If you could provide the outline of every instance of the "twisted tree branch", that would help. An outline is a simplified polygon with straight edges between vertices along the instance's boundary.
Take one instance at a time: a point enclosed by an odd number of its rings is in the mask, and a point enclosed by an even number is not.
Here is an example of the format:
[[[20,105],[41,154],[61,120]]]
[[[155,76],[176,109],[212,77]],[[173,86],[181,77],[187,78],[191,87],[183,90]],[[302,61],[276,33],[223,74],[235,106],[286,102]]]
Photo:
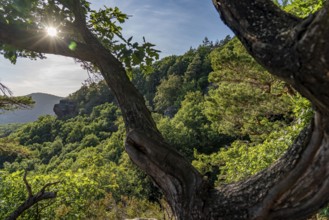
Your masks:
[[[57,195],[56,192],[47,192],[46,189],[51,186],[55,185],[59,183],[59,181],[45,184],[40,191],[35,194],[32,193],[32,188],[30,184],[28,182],[26,178],[27,176],[27,171],[25,171],[23,178],[26,188],[28,192],[28,197],[24,203],[23,203],[6,218],[6,220],[14,220],[18,218],[25,211],[30,208],[34,205],[43,200],[47,200],[56,198]]]
[[[329,26],[329,3],[327,2],[325,7],[304,19],[298,18],[283,11],[270,0],[248,0],[244,1],[234,0],[213,0],[214,5],[220,14],[222,19],[234,32],[252,56],[263,66],[273,74],[277,76],[293,86],[298,91],[312,102],[321,113],[329,114],[329,91],[328,93],[329,81],[328,73],[329,67],[329,48],[326,43],[329,36],[328,24]]]

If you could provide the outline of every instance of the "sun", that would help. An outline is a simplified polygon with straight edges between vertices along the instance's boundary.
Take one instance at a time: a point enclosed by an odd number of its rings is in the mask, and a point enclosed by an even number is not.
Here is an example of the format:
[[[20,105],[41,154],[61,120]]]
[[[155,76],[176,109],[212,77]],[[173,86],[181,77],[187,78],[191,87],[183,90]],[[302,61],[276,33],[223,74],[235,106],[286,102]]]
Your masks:
[[[53,27],[48,27],[46,28],[48,36],[52,37],[56,37],[58,33],[57,29]]]

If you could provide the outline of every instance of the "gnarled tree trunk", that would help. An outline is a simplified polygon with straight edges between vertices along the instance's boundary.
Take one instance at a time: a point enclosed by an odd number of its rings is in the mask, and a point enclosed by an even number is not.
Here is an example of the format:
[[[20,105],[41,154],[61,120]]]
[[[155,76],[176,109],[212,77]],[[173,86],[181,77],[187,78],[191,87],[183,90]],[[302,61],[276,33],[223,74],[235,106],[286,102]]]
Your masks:
[[[143,98],[129,80],[123,66],[97,39],[88,28],[79,1],[75,0],[71,9],[74,13],[76,27],[86,43],[77,43],[76,50],[69,50],[67,41],[58,41],[55,46],[42,36],[25,30],[21,30],[0,22],[0,42],[19,48],[44,53],[63,55],[94,63],[98,66],[107,83],[116,97],[122,112],[127,132],[126,149],[132,161],[149,175],[162,190],[177,219],[181,220],[214,219],[232,220],[237,219],[304,219],[314,213],[328,202],[329,180],[329,123],[329,45],[325,43],[329,38],[329,3],[317,13],[303,20],[295,17],[282,11],[269,0],[212,0],[226,25],[231,27],[253,57],[273,74],[290,84],[313,103],[316,113],[312,124],[303,130],[295,142],[280,160],[267,169],[246,180],[217,188],[211,187],[196,170],[174,149],[166,143],[156,126],[144,102]]]

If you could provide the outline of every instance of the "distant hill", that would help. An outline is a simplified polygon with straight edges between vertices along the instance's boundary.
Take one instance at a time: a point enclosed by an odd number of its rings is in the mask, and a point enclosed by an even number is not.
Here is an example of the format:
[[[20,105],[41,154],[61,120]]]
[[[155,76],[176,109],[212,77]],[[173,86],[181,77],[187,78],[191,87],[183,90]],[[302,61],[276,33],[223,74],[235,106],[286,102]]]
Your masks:
[[[53,110],[54,105],[64,98],[48,94],[42,93],[33,93],[26,96],[28,96],[32,97],[32,98],[35,102],[35,103],[32,109],[28,109],[12,111],[4,111],[6,112],[0,114],[0,124],[17,123],[22,123],[31,122],[37,120],[39,116],[46,115],[55,115],[55,114]]]

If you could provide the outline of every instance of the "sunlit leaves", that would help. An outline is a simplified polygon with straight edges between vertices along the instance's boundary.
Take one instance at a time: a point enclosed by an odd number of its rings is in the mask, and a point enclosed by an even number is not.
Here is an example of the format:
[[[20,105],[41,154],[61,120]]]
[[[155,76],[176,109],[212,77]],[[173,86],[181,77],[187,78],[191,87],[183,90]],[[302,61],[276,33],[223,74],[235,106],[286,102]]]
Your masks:
[[[175,113],[180,105],[177,102],[179,98],[182,93],[182,88],[183,84],[182,77],[181,77],[177,75],[170,75],[169,74],[168,79],[163,79],[158,87],[154,98],[155,110],[159,111],[159,112],[163,113],[166,111],[170,112],[170,107]]]
[[[151,65],[153,61],[159,58],[158,54],[158,50],[154,49],[154,45],[148,42],[147,43],[144,37],[142,43],[134,42],[132,41],[133,37],[125,38],[122,33],[122,27],[119,25],[123,23],[128,19],[128,15],[121,12],[117,7],[111,8],[106,7],[97,11],[92,11],[89,22],[93,29],[95,33],[103,44],[106,47],[118,57],[118,59],[122,61],[129,72],[129,74],[134,66],[139,66],[145,73],[149,73],[152,70]]]
[[[92,13],[90,16],[90,21],[89,21],[93,28],[104,43],[110,43],[114,37],[114,36],[119,35],[121,35],[122,27],[116,24],[125,22],[126,19],[128,19],[128,16],[120,11],[117,7],[113,8],[111,8],[105,7],[105,9],[101,9],[98,11],[92,11]]]
[[[209,76],[209,80],[213,83],[214,87],[210,89],[209,94],[206,98],[206,114],[215,129],[222,133],[239,136],[241,138],[252,138],[254,141],[263,139],[270,132],[283,126],[288,124],[291,119],[291,113],[293,101],[285,83],[275,78],[267,72],[251,58],[238,40],[234,39],[223,47],[213,51],[211,54],[211,59],[214,70]]]
[[[117,51],[116,53],[118,58],[124,63],[127,70],[131,73],[133,67],[138,65],[145,74],[151,73],[153,69],[151,65],[152,65],[153,61],[157,60],[159,57],[158,53],[161,52],[153,48],[156,45],[146,42],[144,38],[143,37],[143,42],[142,44],[136,43],[138,42],[132,43],[125,41],[122,37],[121,39],[125,42],[117,45],[113,45],[113,49]],[[129,38],[130,40],[130,42],[132,38]]]
[[[90,219],[95,217],[95,213],[102,212],[99,216],[122,216],[122,212],[129,211],[124,216],[134,217],[132,213],[149,213],[150,211],[142,208],[136,209],[134,201],[138,198],[142,200],[152,193],[149,180],[133,166],[127,155],[123,153],[125,131],[122,118],[117,118],[117,107],[109,103],[95,107],[89,116],[81,116],[65,121],[60,121],[50,116],[39,119],[36,123],[32,123],[24,127],[11,137],[25,139],[26,148],[30,149],[37,158],[20,160],[12,163],[6,163],[4,176],[0,176],[0,194],[7,193],[8,196],[0,198],[0,216],[4,217],[16,207],[12,205],[24,201],[26,194],[21,172],[11,174],[5,171],[14,171],[28,167],[36,172],[30,172],[28,179],[32,186],[37,190],[42,184],[59,180],[61,184],[51,189],[57,192],[57,199],[49,202],[40,203],[40,216],[44,218],[61,218],[72,219],[79,218]],[[102,207],[98,206],[104,202],[105,197],[112,200],[107,202],[113,206],[120,206],[120,210]],[[21,219],[31,219],[37,208],[32,208],[23,215]],[[122,197],[129,198],[132,207],[128,208],[119,205],[123,200],[128,201]],[[74,136],[82,134],[81,142],[68,143]],[[66,139],[65,134],[78,126],[70,138]],[[158,209],[152,203],[148,205],[141,201],[149,209]],[[110,128],[113,134],[103,135]],[[12,176],[16,176],[15,182],[11,182]],[[34,137],[39,137],[35,141],[40,143],[33,143]],[[157,216],[153,211],[151,217]],[[113,120],[117,125],[113,127]],[[47,136],[44,134],[52,134]]]
[[[4,162],[12,162],[18,159],[26,158],[32,156],[32,154],[31,150],[24,146],[19,145],[17,142],[9,138],[1,138],[0,141],[0,169],[4,168],[3,167]]]
[[[300,17],[305,17],[312,13],[313,13],[319,10],[324,5],[325,1],[326,0],[289,0],[287,4],[282,8],[285,10],[290,13],[291,13]]]
[[[280,129],[275,129],[267,135],[267,137],[260,143],[238,140],[236,141],[228,147],[220,149],[219,152],[208,155],[195,153],[196,160],[192,164],[204,174],[209,172],[214,174],[210,177],[214,178],[213,175],[217,175],[216,181],[217,179],[216,185],[237,181],[238,181],[254,174],[268,167],[280,157],[293,142],[301,130],[309,123],[313,113],[310,107],[310,103],[305,99],[300,96],[296,96],[292,99],[295,104],[293,111],[297,119],[288,126]]]
[[[282,8],[286,11],[290,13],[303,18],[303,17],[307,17],[308,15],[317,11],[323,6],[326,0],[273,0],[273,2]]]

